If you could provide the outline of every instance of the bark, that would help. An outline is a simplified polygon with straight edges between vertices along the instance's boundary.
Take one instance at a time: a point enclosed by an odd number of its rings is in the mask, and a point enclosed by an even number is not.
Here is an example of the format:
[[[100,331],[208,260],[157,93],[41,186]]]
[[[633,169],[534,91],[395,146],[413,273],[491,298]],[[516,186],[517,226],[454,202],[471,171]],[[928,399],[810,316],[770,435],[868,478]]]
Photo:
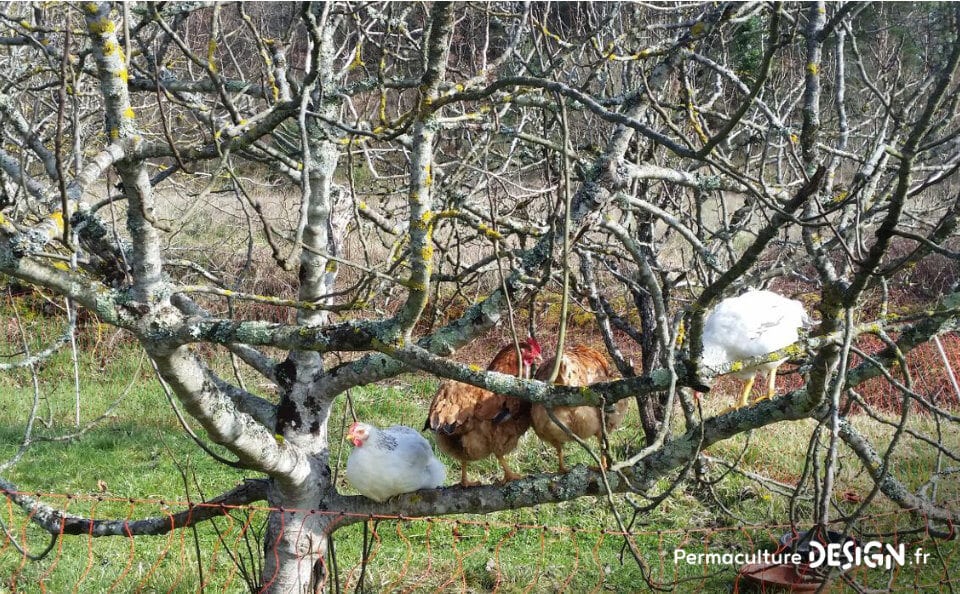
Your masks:
[[[275,373],[281,391],[275,426],[276,438],[294,447],[302,457],[305,475],[292,482],[273,474],[268,500],[272,510],[269,516],[263,546],[265,557],[261,578],[262,591],[280,593],[311,592],[326,579],[323,562],[326,557],[330,518],[326,515],[283,510],[326,510],[325,496],[334,490],[330,473],[328,422],[335,395],[318,390],[316,384],[324,371],[321,353],[311,350],[292,350]],[[329,259],[341,253],[344,230],[342,195],[334,180],[339,157],[339,132],[317,119],[299,119],[303,157],[301,221],[297,233],[302,234],[303,248],[300,253],[298,299],[304,303],[324,303],[333,291],[337,273],[336,261]],[[322,119],[329,121],[338,118],[339,103],[326,97],[330,93],[334,36],[339,22],[329,16],[329,6],[305,8],[304,18],[311,32],[311,62],[315,75],[303,97],[309,97]],[[329,321],[329,311],[300,308],[297,315],[297,326],[304,328],[324,327]]]

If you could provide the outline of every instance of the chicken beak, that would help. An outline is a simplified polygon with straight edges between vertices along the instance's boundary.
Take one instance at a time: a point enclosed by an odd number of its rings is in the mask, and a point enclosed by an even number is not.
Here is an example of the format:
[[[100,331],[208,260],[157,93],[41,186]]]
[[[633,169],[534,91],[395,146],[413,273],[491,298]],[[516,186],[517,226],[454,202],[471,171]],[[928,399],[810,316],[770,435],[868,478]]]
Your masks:
[[[529,379],[533,378],[537,370],[542,363],[542,356],[538,354],[533,359],[530,364],[524,366],[525,375],[525,379]]]

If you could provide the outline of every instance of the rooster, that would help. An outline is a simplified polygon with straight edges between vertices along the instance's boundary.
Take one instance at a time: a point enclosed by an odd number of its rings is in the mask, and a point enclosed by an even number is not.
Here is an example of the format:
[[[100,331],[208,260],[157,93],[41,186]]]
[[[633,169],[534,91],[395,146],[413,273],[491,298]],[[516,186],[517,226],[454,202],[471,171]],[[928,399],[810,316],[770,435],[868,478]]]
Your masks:
[[[556,381],[557,384],[569,386],[584,386],[610,378],[610,368],[605,356],[597,350],[584,346],[575,346],[563,353]],[[553,415],[574,434],[583,440],[593,436],[602,441],[604,424],[601,420],[601,409],[591,406],[557,406],[552,408]],[[567,472],[563,456],[563,444],[574,439],[550,418],[545,405],[539,403],[532,406],[531,415],[534,430],[541,440],[553,446],[557,453],[559,473]],[[612,411],[605,416],[605,428],[607,432],[612,432],[620,426],[628,405],[627,400],[620,400],[614,406]],[[537,372],[536,379],[547,381],[551,374],[555,359],[549,359]]]
[[[461,486],[472,486],[480,483],[468,481],[467,468],[469,462],[480,460],[494,454],[503,470],[503,483],[522,477],[511,470],[505,456],[515,449],[520,438],[530,426],[530,404],[517,398],[501,395],[482,388],[450,380],[442,382],[431,404],[424,428],[435,431],[438,448],[461,463]],[[532,365],[540,361],[541,348],[535,339],[529,338],[520,344],[521,363],[517,358],[515,345],[511,344],[501,349],[490,364],[488,370],[527,378]]]
[[[361,494],[378,502],[383,502],[393,496],[422,489],[432,489],[442,485],[446,477],[445,468],[435,456],[428,441],[413,428],[399,425],[381,429],[369,424],[356,422],[349,429],[347,437],[355,447],[348,458],[345,473],[348,482]]]

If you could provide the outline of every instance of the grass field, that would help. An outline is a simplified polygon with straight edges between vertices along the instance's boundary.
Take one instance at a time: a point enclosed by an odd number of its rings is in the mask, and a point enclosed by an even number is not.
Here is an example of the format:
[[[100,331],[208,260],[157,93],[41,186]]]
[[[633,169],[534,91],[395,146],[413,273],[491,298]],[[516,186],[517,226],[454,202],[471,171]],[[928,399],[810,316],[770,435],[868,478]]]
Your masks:
[[[679,488],[654,509],[635,514],[633,505],[645,503],[640,497],[614,497],[615,508],[630,528],[629,540],[646,566],[642,569],[632,558],[607,503],[591,499],[475,517],[380,521],[350,526],[336,533],[336,576],[344,591],[354,591],[362,581],[365,591],[569,592],[646,590],[644,579],[681,591],[730,592],[736,575],[732,568],[673,563],[675,547],[692,552],[773,550],[778,536],[789,530],[787,498],[735,472],[708,488]],[[25,419],[37,395],[37,416],[31,445],[18,463],[1,474],[21,490],[43,494],[40,499],[76,514],[104,518],[142,518],[179,510],[184,502],[218,494],[244,479],[244,473],[219,465],[204,453],[183,433],[149,366],[135,346],[118,334],[85,334],[79,360],[82,425],[109,413],[80,437],[61,441],[57,437],[76,432],[73,369],[69,351],[58,354],[39,371],[37,393],[27,370],[0,375],[0,464],[15,454],[23,438]],[[6,538],[0,552],[0,590],[35,592],[243,592],[246,588],[240,566],[256,575],[264,509],[235,509],[228,519],[159,537],[115,538],[63,537],[41,561],[26,561]],[[715,445],[707,452],[718,459],[740,460],[741,468],[792,485],[803,473],[804,453],[814,427],[813,422],[780,423]],[[419,426],[436,383],[418,376],[404,376],[390,383],[354,390],[351,396],[357,417],[383,425],[398,422]],[[857,579],[877,588],[892,582],[917,591],[939,590],[960,556],[956,543],[925,539],[917,545],[934,554],[927,566],[903,568],[894,573],[858,568]],[[917,440],[907,439],[893,460],[895,474],[916,490],[937,461]],[[923,525],[880,497],[871,506],[870,516],[855,527],[862,533],[892,534]],[[838,480],[836,508],[851,511],[872,485],[844,450]],[[24,514],[7,503],[0,515],[7,533],[35,554],[47,546],[50,538],[24,520]],[[555,455],[530,432],[522,440],[516,458],[518,470],[527,473],[554,471]],[[641,437],[634,411],[614,438],[615,451],[625,451]],[[888,426],[858,416],[857,425],[881,445],[893,431]],[[724,382],[716,390],[729,395],[704,398],[707,415],[725,407],[735,386]],[[489,483],[500,476],[493,459],[471,465],[471,475]],[[342,398],[331,418],[332,435],[340,435],[348,417]],[[960,501],[959,481],[939,484],[939,501]],[[933,435],[937,431],[928,417],[914,417],[911,428]],[[810,521],[812,500],[800,497],[795,512],[802,521]],[[960,450],[960,433],[944,430],[942,439],[954,451]],[[348,451],[336,440],[331,458],[341,469]],[[588,456],[569,444],[569,463],[587,463]],[[458,466],[447,458],[449,483],[458,475]],[[53,328],[38,333],[36,347],[56,332]],[[366,539],[369,563],[361,564]],[[710,478],[720,477],[722,468],[714,467]]]

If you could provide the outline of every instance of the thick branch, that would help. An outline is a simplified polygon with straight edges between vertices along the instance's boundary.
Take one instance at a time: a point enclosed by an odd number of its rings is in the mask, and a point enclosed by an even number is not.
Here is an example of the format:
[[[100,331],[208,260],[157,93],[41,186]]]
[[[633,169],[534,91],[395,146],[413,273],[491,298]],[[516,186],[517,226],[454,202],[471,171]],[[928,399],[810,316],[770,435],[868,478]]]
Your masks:
[[[257,479],[248,479],[230,491],[212,499],[192,506],[186,510],[162,516],[137,520],[121,519],[91,519],[64,512],[44,503],[27,493],[20,492],[9,482],[0,479],[0,492],[26,512],[33,523],[52,534],[59,535],[84,535],[92,537],[117,536],[127,537],[166,534],[176,529],[188,527],[228,514],[232,508],[266,500],[268,481]]]

